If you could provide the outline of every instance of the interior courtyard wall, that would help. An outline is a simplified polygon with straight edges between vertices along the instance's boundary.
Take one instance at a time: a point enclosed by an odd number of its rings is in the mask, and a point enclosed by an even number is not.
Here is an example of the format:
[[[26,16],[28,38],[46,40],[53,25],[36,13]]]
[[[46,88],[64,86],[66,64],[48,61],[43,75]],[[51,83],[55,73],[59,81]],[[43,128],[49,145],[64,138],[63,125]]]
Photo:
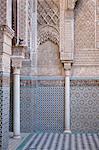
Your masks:
[[[98,57],[99,55],[99,51],[96,46],[96,27],[95,23],[96,19],[96,2],[91,0],[83,0],[77,2],[75,8],[75,29],[74,36],[75,41],[74,48],[75,46],[74,57],[74,62],[72,67],[71,86],[71,127],[74,132],[80,131],[81,132],[90,132],[99,131],[98,113],[98,109],[99,103],[98,104],[99,95],[98,91],[99,73],[99,61]]]
[[[29,69],[28,62],[23,62],[26,67],[22,68],[21,75],[21,131],[33,132],[34,130],[39,131],[46,131],[51,132],[49,131],[58,132],[63,132],[64,128],[64,73],[63,66],[60,61],[59,56],[59,1],[54,1],[48,0],[50,1],[44,1],[38,0],[37,10],[35,5],[35,9],[33,6],[33,13],[34,19],[33,21],[36,26],[36,18],[34,17],[37,17],[37,35],[35,35],[34,31],[33,30],[34,35],[37,36],[37,45],[35,45],[36,43],[36,37],[35,38],[33,36],[33,56],[31,62],[31,74],[32,75],[28,74]],[[34,73],[34,69],[33,69],[36,65],[36,73]],[[34,56],[37,56],[37,59],[35,58],[34,60]],[[34,25],[33,28],[34,29]]]
[[[59,28],[59,0],[50,1],[38,0],[37,8],[33,8],[33,23],[30,28],[34,25],[32,31],[33,33],[33,47],[31,47],[31,58],[23,60],[23,65],[21,71],[21,131],[31,132],[35,130],[42,131],[48,131],[63,132],[64,128],[64,93],[65,95],[64,86],[64,71],[62,63],[61,65],[59,54],[60,56],[59,45],[60,41],[59,36],[60,33]],[[91,0],[85,0],[79,1],[75,4],[74,17],[75,21],[74,32],[74,49],[75,47],[74,56],[74,60],[72,65],[71,86],[71,130],[75,132],[79,131],[82,132],[89,132],[98,131],[99,127],[99,123],[97,122],[98,116],[98,108],[99,104],[98,101],[99,97],[98,90],[99,62],[98,55],[99,57],[99,52],[96,46],[96,42],[95,13],[95,1]],[[30,38],[28,38],[28,44],[30,44]],[[47,114],[46,115],[43,119],[43,114]],[[42,116],[40,119],[40,114],[42,114]],[[37,26],[37,31],[35,30]],[[36,13],[36,9],[38,10]],[[30,29],[29,33],[30,35]]]

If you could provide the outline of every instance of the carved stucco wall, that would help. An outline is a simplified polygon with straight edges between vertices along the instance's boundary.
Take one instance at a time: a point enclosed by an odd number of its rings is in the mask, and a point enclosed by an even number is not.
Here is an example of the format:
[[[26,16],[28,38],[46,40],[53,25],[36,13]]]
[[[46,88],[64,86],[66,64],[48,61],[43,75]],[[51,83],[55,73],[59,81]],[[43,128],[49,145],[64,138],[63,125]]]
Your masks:
[[[59,49],[58,45],[57,45],[50,41],[46,41],[46,42],[39,46],[38,51],[38,64],[37,62],[38,68],[38,75],[57,75],[55,76],[59,75],[62,75],[63,73],[63,67],[60,61],[59,56]]]
[[[37,6],[38,20],[37,18],[38,24],[38,46],[37,59],[37,63],[38,75],[62,75],[63,73],[63,66],[60,61],[59,57],[59,12],[60,14],[59,7],[59,0],[47,0],[49,1],[43,0],[38,0]]]
[[[78,0],[76,5],[75,8],[74,12],[75,26],[74,37],[75,41],[74,45],[75,47],[74,58],[74,62],[72,70],[72,76],[78,77],[80,76],[89,77],[99,76],[99,49],[98,51],[95,47],[95,12],[95,1],[91,0],[82,0],[80,1]]]
[[[80,1],[78,0],[75,10],[75,51],[78,51],[84,49],[91,49],[95,48],[95,1],[91,0],[82,0]]]
[[[42,27],[41,26],[45,27],[43,26],[48,25],[49,27],[49,25],[54,27],[58,29],[60,28],[58,28],[59,26],[59,0],[46,0],[48,1],[44,0],[38,0],[37,6],[38,5],[37,9],[38,13],[38,28]]]

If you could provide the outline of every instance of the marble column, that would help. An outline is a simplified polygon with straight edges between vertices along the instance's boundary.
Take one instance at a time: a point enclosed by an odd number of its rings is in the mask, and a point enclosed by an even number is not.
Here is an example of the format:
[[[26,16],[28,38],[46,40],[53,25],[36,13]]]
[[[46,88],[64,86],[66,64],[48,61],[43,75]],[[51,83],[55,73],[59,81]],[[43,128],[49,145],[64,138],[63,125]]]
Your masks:
[[[14,102],[13,111],[14,115],[13,122],[14,120],[13,125],[13,130],[14,138],[20,138],[20,69],[18,68],[14,68],[13,73],[14,78],[13,76],[14,80],[13,78],[14,82]]]
[[[71,133],[70,120],[70,70],[65,70],[65,131],[63,132]]]

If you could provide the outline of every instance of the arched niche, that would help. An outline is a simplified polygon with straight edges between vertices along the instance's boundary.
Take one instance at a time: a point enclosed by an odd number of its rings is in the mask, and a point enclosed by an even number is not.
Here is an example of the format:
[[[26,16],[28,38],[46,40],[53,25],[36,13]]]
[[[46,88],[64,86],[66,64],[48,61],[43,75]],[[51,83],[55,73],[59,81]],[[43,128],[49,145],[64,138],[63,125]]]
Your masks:
[[[59,45],[59,34],[53,31],[54,32],[50,32],[54,29],[50,30],[49,30],[45,32],[41,32],[43,33],[40,35],[39,34],[38,41],[38,48],[37,61],[38,75],[43,75],[60,76],[64,74],[64,71],[63,66],[60,60]]]

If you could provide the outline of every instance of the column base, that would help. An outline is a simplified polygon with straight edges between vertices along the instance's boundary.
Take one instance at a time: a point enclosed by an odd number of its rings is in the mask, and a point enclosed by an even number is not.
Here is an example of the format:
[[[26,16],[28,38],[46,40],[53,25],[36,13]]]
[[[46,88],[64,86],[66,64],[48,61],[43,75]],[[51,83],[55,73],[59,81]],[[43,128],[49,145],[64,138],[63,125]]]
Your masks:
[[[71,130],[65,130],[64,133],[72,134],[70,133],[72,133]]]
[[[13,135],[13,138],[16,139],[20,139],[22,137],[19,135]]]

